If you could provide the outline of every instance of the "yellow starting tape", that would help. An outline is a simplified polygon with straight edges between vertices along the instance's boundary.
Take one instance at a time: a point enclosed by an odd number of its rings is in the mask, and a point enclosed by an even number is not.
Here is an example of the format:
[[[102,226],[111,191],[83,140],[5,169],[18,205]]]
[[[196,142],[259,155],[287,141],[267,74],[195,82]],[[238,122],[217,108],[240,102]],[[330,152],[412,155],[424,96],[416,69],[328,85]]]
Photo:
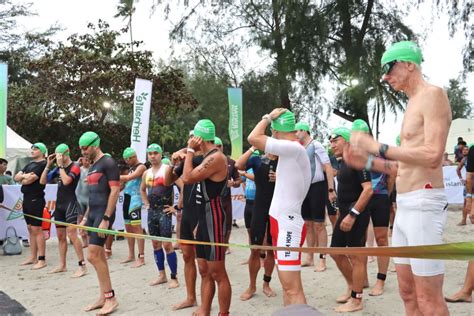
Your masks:
[[[111,235],[136,238],[166,242],[176,242],[184,244],[229,247],[240,248],[269,251],[282,251],[312,253],[320,253],[332,255],[352,255],[408,258],[433,259],[458,260],[474,260],[474,242],[463,242],[433,245],[414,246],[402,247],[353,247],[349,248],[345,247],[281,247],[232,243],[219,243],[189,240],[162,237],[131,233],[79,225],[66,223],[49,219],[42,218],[23,213],[24,216],[51,223],[58,225],[75,228],[87,231]],[[1,204],[0,208],[15,213],[22,213],[11,209]]]

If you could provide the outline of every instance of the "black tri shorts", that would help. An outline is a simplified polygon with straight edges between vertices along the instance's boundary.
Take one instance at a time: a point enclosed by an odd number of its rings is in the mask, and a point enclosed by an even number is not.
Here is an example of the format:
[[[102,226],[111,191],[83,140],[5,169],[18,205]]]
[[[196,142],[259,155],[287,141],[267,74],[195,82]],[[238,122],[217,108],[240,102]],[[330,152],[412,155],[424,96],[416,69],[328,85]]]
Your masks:
[[[79,203],[75,200],[74,200],[67,203],[57,204],[55,210],[53,214],[55,220],[58,221],[71,224],[77,224],[77,217],[81,210],[81,207]],[[60,225],[56,225],[61,227],[63,227]]]
[[[305,221],[324,222],[325,216],[326,203],[328,199],[328,188],[327,181],[319,181],[321,182],[312,183],[305,199],[302,206],[302,216]]]
[[[90,209],[86,223],[86,226],[98,228],[103,219],[104,213],[105,215],[106,206],[101,207],[99,206],[89,206]],[[103,247],[107,238],[102,238],[98,236],[98,233],[90,231],[88,231],[89,239],[89,243],[95,245]],[[108,229],[111,229],[115,219],[115,212],[110,218],[109,225]]]
[[[206,202],[204,209],[199,211],[198,220],[198,225],[196,235],[196,240],[200,241],[218,243],[227,243],[227,230],[226,213],[219,197],[216,198],[211,198],[210,201]],[[208,261],[221,261],[225,260],[225,253],[226,247],[222,246],[195,245],[196,257]]]
[[[371,217],[372,221],[374,227],[388,227],[389,225],[390,214],[391,202],[389,196],[386,194],[373,194],[366,208],[365,212],[370,212]]]
[[[270,231],[270,222],[269,211],[270,205],[263,205],[263,203],[255,203],[253,210],[250,226],[250,243],[253,245],[263,245],[265,239],[267,245],[272,245],[272,239]]]
[[[195,240],[194,235],[193,233],[197,225],[198,221],[197,212],[194,208],[190,207],[187,207],[182,210],[182,216],[180,226],[180,239],[187,240]]]
[[[350,204],[343,203],[339,203],[339,207],[340,215],[337,220],[334,229],[331,241],[331,247],[365,247],[366,239],[366,234],[367,228],[369,224],[370,218],[370,213],[366,210],[359,215],[356,220],[352,228],[349,232],[345,232],[340,229],[340,225],[344,218],[346,217],[353,206],[354,203]]]
[[[42,218],[43,217],[43,213],[46,203],[44,197],[31,198],[25,196],[23,202],[23,213],[27,215],[30,215]],[[24,216],[27,225],[35,226],[37,227],[41,227],[42,225],[42,221],[38,219],[34,219],[27,216]]]
[[[246,199],[246,202],[244,212],[245,227],[248,229],[252,228],[251,227],[252,218],[254,207],[254,200]]]

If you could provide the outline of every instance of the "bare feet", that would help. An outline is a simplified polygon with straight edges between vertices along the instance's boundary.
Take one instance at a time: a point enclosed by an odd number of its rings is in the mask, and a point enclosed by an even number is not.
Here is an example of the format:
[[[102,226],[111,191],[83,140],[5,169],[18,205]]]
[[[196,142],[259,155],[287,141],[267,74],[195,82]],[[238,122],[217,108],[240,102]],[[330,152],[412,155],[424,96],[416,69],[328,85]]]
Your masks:
[[[264,294],[268,297],[276,297],[276,293],[273,291],[269,285],[269,284],[264,283],[263,288],[262,290]]]
[[[138,259],[134,262],[134,263],[131,268],[138,268],[144,265],[145,265],[145,263],[144,258],[140,258]]]
[[[383,294],[384,292],[384,281],[380,280],[377,280],[375,285],[371,292],[369,292],[369,296],[379,296]]]
[[[170,289],[174,289],[179,287],[179,283],[177,279],[170,279],[168,282],[168,288]]]
[[[245,301],[246,301],[253,297],[256,291],[256,289],[254,288],[248,288],[242,295],[241,293],[240,300]]]
[[[66,267],[62,266],[59,266],[55,268],[48,272],[48,274],[52,274],[59,273],[67,272],[67,271]]]
[[[84,266],[80,266],[73,275],[72,277],[74,278],[78,278],[83,276],[87,274],[87,268],[84,264]]]
[[[160,276],[159,278],[154,281],[150,282],[149,286],[155,286],[161,284],[167,283],[167,279],[166,276]]]
[[[456,225],[458,226],[465,226],[466,225],[466,221],[461,221],[461,222]]]
[[[28,258],[28,259],[24,261],[19,265],[25,266],[23,265],[28,265],[35,264],[37,262],[35,258]]]
[[[119,304],[118,303],[115,297],[108,299],[105,300],[105,302],[103,306],[97,314],[98,315],[108,315],[114,312],[117,308]]]
[[[360,299],[358,299],[350,298],[349,301],[348,301],[344,304],[335,308],[335,312],[345,313],[349,312],[353,312],[362,310],[363,308],[362,300]]]
[[[40,260],[36,262],[37,263],[33,265],[31,269],[34,270],[38,270],[43,268],[47,266],[46,261],[42,260]]]
[[[201,316],[206,315],[206,312],[203,310],[202,309],[200,305],[192,314],[192,316]]]
[[[135,260],[132,256],[132,258],[129,257],[125,259],[121,261],[120,260],[120,264],[124,264],[132,262]]]
[[[327,267],[326,265],[326,261],[325,259],[321,259],[318,264],[318,265],[314,271],[317,272],[323,272],[325,271]]]
[[[197,304],[196,299],[188,299],[188,298],[182,302],[173,305],[172,308],[173,311],[179,310],[191,307],[197,306]]]
[[[456,293],[453,296],[449,297],[445,297],[446,302],[455,303],[459,303],[463,302],[470,303],[472,302],[472,295],[461,291]]]
[[[90,305],[89,305],[82,310],[86,312],[87,312],[102,308],[104,306],[105,300],[106,299],[100,298],[99,300],[94,303]]]
[[[336,302],[341,304],[342,303],[347,303],[351,297],[351,290],[348,290],[346,293],[340,296],[336,299]]]

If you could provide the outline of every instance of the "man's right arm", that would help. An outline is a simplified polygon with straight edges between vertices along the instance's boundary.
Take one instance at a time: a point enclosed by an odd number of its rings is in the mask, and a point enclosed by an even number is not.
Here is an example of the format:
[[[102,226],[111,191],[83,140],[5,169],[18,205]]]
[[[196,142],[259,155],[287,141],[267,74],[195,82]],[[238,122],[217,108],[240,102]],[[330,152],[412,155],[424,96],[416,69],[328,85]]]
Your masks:
[[[253,153],[255,151],[253,147],[251,147],[241,156],[239,157],[235,163],[235,168],[237,168],[239,170],[246,170],[246,166],[249,159]]]

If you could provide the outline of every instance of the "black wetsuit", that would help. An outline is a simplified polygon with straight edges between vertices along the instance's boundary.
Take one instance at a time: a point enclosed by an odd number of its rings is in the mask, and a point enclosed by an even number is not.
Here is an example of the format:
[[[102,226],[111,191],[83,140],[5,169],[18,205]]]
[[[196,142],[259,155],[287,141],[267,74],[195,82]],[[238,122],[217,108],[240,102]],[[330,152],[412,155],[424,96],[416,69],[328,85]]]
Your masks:
[[[198,221],[198,217],[196,207],[196,199],[195,197],[196,191],[200,186],[199,182],[195,184],[185,184],[183,190],[183,207],[181,223],[180,228],[180,238],[186,240],[194,240],[193,232],[196,226]],[[194,168],[201,164],[204,159],[205,158],[201,155],[192,158],[193,168]],[[184,162],[183,162],[173,170],[176,176],[181,177],[184,170]]]
[[[80,178],[80,168],[78,164],[73,162],[64,169],[67,175],[71,178],[72,182],[68,185],[64,185],[59,174],[60,172],[59,167],[51,172],[56,173],[58,177],[58,186],[56,204],[55,210],[53,215],[55,220],[72,224],[77,224],[77,215],[80,210],[80,206],[78,203],[75,192]]]
[[[114,159],[104,155],[90,167],[87,178],[89,189],[89,212],[86,224],[86,226],[93,227],[98,227],[102,221],[106,210],[111,190],[111,187],[120,186],[120,176],[119,169]],[[106,239],[99,237],[96,232],[89,232],[89,243],[94,245],[103,246]],[[111,217],[110,215],[109,228],[111,228],[115,218],[115,210]]]
[[[276,171],[278,159],[272,160],[266,157],[253,156],[248,160],[246,168],[247,170],[252,168],[255,176],[256,193],[250,226],[251,244],[262,245],[264,240],[265,234],[266,232],[268,246],[272,244],[272,239],[270,234],[269,215],[269,211],[275,187],[275,182],[269,182],[269,174],[270,170]]]
[[[336,222],[331,242],[331,247],[364,247],[366,240],[366,232],[370,219],[370,212],[361,210],[357,210],[362,213],[358,216],[352,228],[349,232],[343,232],[340,228],[340,224],[349,213],[352,208],[359,198],[363,189],[361,184],[367,182],[371,183],[371,179],[370,172],[363,170],[355,170],[347,166],[344,161],[341,161],[337,177],[338,183],[337,196],[340,214]]]

